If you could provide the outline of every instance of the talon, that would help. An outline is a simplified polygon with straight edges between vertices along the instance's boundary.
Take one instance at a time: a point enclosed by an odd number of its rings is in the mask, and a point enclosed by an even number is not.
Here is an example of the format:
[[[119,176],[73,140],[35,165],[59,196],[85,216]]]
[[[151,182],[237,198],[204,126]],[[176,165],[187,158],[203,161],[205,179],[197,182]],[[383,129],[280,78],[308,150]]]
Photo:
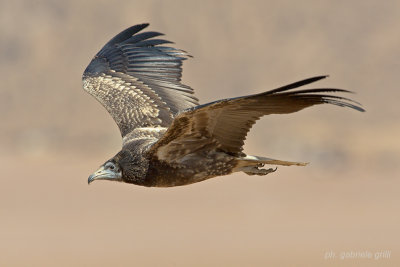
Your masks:
[[[266,170],[268,175],[269,172],[270,173],[272,173],[276,171],[277,170],[277,166],[275,169],[271,168],[270,168]]]
[[[270,173],[275,172],[277,170],[277,166],[275,169],[271,168],[267,169],[259,169],[258,167],[254,166],[246,166],[248,167],[243,167],[241,170],[247,174],[250,175],[266,175]]]

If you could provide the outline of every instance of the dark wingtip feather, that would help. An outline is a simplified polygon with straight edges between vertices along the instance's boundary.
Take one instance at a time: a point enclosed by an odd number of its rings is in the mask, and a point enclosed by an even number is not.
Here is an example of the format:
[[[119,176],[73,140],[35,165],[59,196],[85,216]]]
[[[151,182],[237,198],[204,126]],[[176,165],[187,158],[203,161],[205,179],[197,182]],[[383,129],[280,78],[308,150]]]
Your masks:
[[[132,37],[132,35],[133,35],[139,32],[145,28],[149,26],[149,23],[142,23],[144,24],[140,24],[132,26],[124,30],[115,36],[108,42],[106,44],[103,49],[108,46],[122,42]]]
[[[366,111],[362,108],[360,103],[354,100],[347,98],[339,96],[331,95],[326,95],[314,94],[310,95],[304,94],[306,95],[300,95],[300,97],[302,97],[307,100],[307,97],[320,99],[326,103],[344,107],[348,107],[357,110],[361,112],[365,112]]]
[[[132,44],[149,39],[155,37],[165,35],[162,33],[151,31],[147,31],[149,32],[138,33],[140,34],[135,34],[129,38],[124,41],[120,43],[120,45],[127,44],[131,43]]]
[[[323,101],[326,103],[332,104],[338,106],[344,107],[348,107],[358,111],[361,112],[365,112],[365,108],[364,110],[361,106],[356,105],[343,101],[341,101],[335,98],[329,97],[331,98],[323,98]]]
[[[365,109],[361,107],[361,104],[351,99],[337,96],[327,95],[319,95],[314,93],[329,92],[354,93],[354,92],[342,89],[332,88],[325,88],[309,89],[292,91],[288,91],[288,90],[300,87],[320,80],[329,77],[329,75],[322,75],[306,79],[272,90],[266,92],[259,95],[271,96],[269,95],[281,95],[292,96],[297,98],[308,99],[314,99],[314,101],[321,100],[325,103],[329,103],[334,105],[352,108],[361,112],[365,112]],[[353,104],[347,102],[349,102],[355,103]]]
[[[193,58],[195,57],[193,56],[186,51],[182,49],[180,49],[178,50],[184,53],[186,57]]]
[[[328,75],[320,75],[322,76],[317,76],[306,79],[293,83],[289,84],[267,92],[265,93],[272,94],[280,92],[285,91],[299,87],[315,82],[326,78],[330,76]]]
[[[354,93],[347,90],[335,88],[316,88],[314,89],[310,89],[298,90],[286,92],[275,94],[272,96],[286,96],[295,98],[300,99],[316,101],[315,102],[316,105],[319,101],[323,101],[323,103],[328,103],[333,104],[339,106],[343,106],[352,108],[359,111],[364,112],[365,110],[361,107],[362,105],[358,102],[354,100],[345,97],[328,94],[318,94],[321,93]]]
[[[283,96],[283,94],[287,95],[298,94],[319,93],[324,92],[329,92],[338,93],[336,92],[343,93],[350,93],[354,94],[354,92],[348,90],[336,88],[317,88],[313,89],[308,89],[298,90],[287,92],[281,93]]]

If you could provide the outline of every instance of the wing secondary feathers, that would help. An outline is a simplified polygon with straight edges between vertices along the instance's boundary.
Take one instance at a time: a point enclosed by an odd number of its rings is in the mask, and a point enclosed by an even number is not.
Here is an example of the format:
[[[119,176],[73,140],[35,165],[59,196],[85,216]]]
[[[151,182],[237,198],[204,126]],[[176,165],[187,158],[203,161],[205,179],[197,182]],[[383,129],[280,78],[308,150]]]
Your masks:
[[[172,162],[185,155],[212,144],[219,150],[230,154],[237,155],[241,154],[245,138],[254,123],[264,115],[275,114],[284,114],[296,112],[311,106],[326,103],[344,107],[348,107],[360,111],[365,111],[357,102],[346,98],[326,93],[349,93],[345,90],[332,88],[323,88],[299,90],[291,90],[298,87],[317,81],[327,76],[319,76],[304,80],[273,90],[258,94],[240,97],[221,100],[191,108],[183,112],[177,116],[165,134],[158,142],[153,145],[151,152],[162,160]]]
[[[175,115],[182,110],[198,105],[198,100],[193,95],[193,89],[181,83],[182,63],[188,56],[185,51],[164,45],[172,42],[161,39],[151,39],[163,35],[157,32],[138,33],[149,25],[147,24],[139,24],[131,27],[123,31],[110,40],[96,55],[86,69],[83,75],[83,88],[100,102],[112,116],[118,126],[123,137],[130,133],[136,128],[151,127],[168,127],[172,122]]]

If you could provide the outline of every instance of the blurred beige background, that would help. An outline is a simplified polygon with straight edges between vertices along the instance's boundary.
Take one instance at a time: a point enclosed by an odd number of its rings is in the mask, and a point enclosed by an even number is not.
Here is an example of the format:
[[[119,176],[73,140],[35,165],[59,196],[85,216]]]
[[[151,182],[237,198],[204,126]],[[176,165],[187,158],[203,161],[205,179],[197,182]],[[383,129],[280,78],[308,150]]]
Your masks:
[[[356,266],[400,266],[399,192],[400,162],[399,83],[400,63],[400,1],[92,1],[12,1],[0,0],[0,104],[1,120],[0,143],[0,266]],[[358,94],[350,96],[361,102],[368,111],[363,113],[337,107],[319,106],[292,115],[264,117],[253,129],[246,144],[246,153],[288,160],[312,162],[308,167],[280,167],[276,173],[261,178],[238,174],[222,177],[185,187],[157,189],[107,182],[97,182],[88,187],[87,178],[99,165],[119,151],[121,141],[117,127],[102,106],[82,90],[81,74],[95,53],[113,36],[127,27],[141,22],[151,22],[149,30],[161,31],[179,47],[190,52],[195,57],[184,63],[183,81],[194,88],[201,102],[264,91],[314,75],[330,74],[330,78],[314,85],[350,89]],[[341,253],[391,251],[389,259],[340,259]],[[334,259],[324,259],[329,251],[336,253]]]

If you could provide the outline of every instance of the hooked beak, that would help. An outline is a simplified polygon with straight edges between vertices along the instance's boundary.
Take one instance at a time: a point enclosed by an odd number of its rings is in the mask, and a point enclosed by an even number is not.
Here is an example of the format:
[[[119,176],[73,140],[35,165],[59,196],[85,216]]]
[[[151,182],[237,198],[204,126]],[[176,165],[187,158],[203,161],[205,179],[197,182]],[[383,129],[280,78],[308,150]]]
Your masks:
[[[121,172],[114,172],[113,170],[109,169],[105,169],[104,166],[102,166],[95,172],[91,175],[89,176],[88,180],[88,184],[89,184],[95,180],[103,180],[120,181],[122,180],[122,176]]]

